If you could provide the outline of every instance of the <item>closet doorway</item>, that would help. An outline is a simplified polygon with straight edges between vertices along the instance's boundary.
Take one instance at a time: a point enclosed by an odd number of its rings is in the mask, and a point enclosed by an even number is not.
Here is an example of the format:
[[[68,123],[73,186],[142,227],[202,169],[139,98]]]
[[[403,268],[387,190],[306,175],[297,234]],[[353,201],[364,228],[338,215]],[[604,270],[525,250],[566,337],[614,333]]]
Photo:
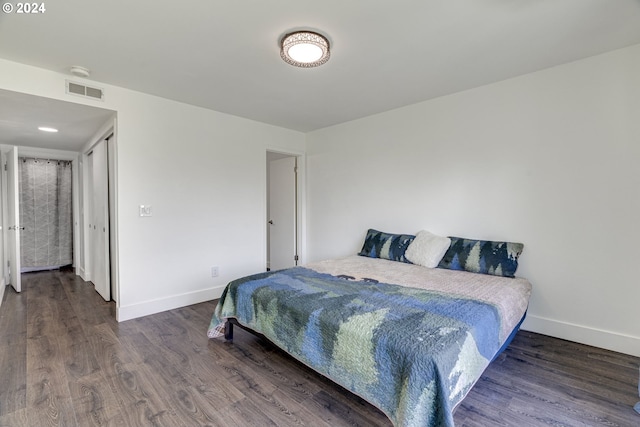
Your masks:
[[[110,188],[113,193],[113,185],[110,186],[110,171],[109,152],[114,142],[114,136],[111,132],[107,137],[99,141],[84,154],[84,222],[86,226],[84,260],[86,280],[91,281],[97,291],[106,302],[112,300],[116,293],[111,281],[114,276],[111,272],[112,266],[111,262],[112,218],[110,206]]]

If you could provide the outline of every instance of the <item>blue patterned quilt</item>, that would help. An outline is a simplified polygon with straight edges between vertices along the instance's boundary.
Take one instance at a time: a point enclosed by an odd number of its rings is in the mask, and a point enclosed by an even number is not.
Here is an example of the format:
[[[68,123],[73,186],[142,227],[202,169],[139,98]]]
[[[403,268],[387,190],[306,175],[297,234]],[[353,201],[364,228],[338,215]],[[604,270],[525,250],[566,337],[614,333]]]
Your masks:
[[[475,383],[500,348],[500,319],[497,308],[488,303],[426,290],[368,281],[356,281],[317,272],[308,268],[296,267],[291,269],[254,275],[233,281],[226,288],[215,310],[208,334],[212,338],[224,335],[225,318],[235,318],[242,325],[262,334],[292,356],[381,409],[396,426],[454,426],[452,411]]]

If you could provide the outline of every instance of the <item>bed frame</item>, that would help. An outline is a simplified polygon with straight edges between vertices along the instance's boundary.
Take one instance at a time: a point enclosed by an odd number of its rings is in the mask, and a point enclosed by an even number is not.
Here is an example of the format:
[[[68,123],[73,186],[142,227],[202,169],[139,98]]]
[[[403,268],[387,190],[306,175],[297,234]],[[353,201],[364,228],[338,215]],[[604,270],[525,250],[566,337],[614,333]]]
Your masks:
[[[242,327],[237,321],[236,319],[232,318],[228,318],[225,323],[225,332],[224,336],[226,341],[233,341],[233,330],[234,324],[239,326]]]

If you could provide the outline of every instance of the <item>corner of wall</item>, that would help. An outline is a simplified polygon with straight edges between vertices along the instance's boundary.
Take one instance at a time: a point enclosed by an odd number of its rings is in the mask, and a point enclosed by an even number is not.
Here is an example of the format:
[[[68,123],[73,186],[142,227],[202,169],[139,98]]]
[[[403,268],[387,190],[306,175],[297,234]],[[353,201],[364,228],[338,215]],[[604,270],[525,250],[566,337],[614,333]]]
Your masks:
[[[225,286],[216,287],[172,296],[158,299],[150,300],[135,304],[126,306],[120,306],[116,308],[116,321],[121,322],[157,313],[217,299],[221,296]]]
[[[7,284],[5,282],[4,277],[0,282],[0,308],[1,306],[3,301],[3,297],[6,289]]]
[[[78,266],[77,268],[76,266],[76,275],[80,277],[84,282],[88,281],[86,275],[84,268],[82,266]]]

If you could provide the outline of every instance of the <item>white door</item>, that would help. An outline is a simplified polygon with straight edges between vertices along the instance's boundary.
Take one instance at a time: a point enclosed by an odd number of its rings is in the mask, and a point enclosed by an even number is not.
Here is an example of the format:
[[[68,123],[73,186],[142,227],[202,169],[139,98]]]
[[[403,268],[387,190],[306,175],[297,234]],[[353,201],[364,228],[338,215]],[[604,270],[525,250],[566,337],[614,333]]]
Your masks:
[[[90,191],[91,196],[90,217],[89,221],[90,227],[89,234],[91,279],[97,292],[107,301],[111,300],[110,290],[109,245],[108,185],[107,142],[102,140],[93,149],[88,164],[91,176],[88,181],[92,184]]]
[[[92,272],[93,268],[92,261],[94,243],[93,222],[94,218],[93,211],[93,156],[91,152],[85,155],[83,169],[84,204],[83,222],[86,226],[84,238],[83,252],[84,264],[85,280],[92,281]]]
[[[296,265],[297,248],[296,241],[296,161],[295,157],[288,157],[276,160],[269,161],[269,231],[268,235],[269,247],[269,269],[274,270],[292,267]]]
[[[21,292],[21,278],[20,273],[21,267],[20,230],[21,232],[19,209],[19,189],[18,166],[18,152],[17,147],[13,147],[7,154],[7,181],[8,217],[7,222],[9,229],[7,233],[8,237],[8,253],[10,276],[10,283],[17,292]]]

